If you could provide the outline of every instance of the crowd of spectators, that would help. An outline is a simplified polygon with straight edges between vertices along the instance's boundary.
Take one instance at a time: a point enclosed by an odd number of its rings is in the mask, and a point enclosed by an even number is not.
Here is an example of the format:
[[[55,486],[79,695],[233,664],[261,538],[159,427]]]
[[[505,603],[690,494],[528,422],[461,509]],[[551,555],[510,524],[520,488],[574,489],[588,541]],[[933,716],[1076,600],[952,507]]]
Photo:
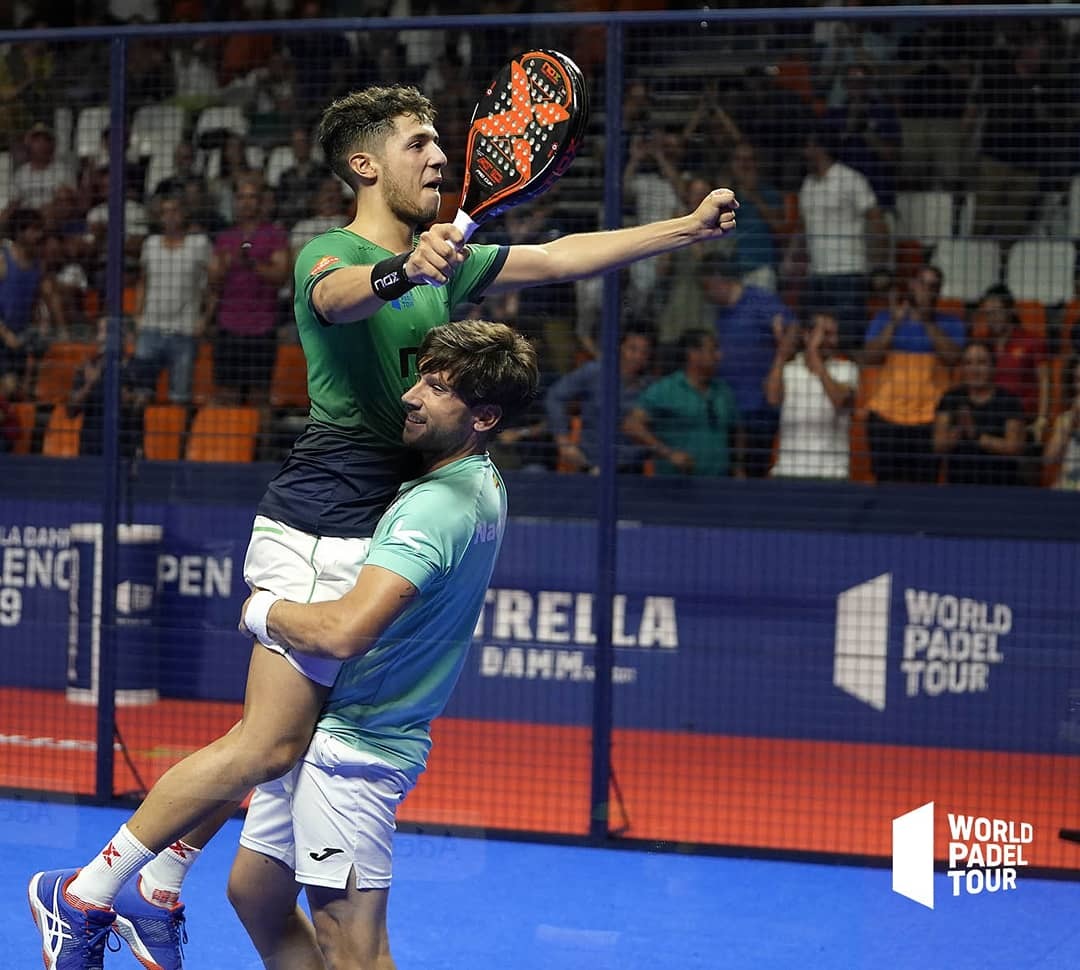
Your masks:
[[[917,240],[916,257],[905,262],[897,199],[905,192],[934,189],[970,198],[968,233],[1002,244],[1055,231],[1064,220],[1053,206],[1080,165],[1064,148],[1080,129],[1066,81],[1080,46],[1064,21],[1038,20],[1018,39],[1008,22],[807,22],[803,34],[724,24],[709,41],[725,50],[755,49],[736,71],[692,78],[687,98],[664,72],[663,31],[636,33],[622,112],[624,219],[628,225],[688,212],[717,183],[733,187],[741,205],[734,239],[632,265],[623,275],[618,468],[625,473],[841,478],[851,477],[865,447],[873,481],[1023,483],[1077,487],[1076,373],[1060,306],[1038,333],[1025,328],[1010,289],[996,282],[974,303],[945,302],[932,242]],[[500,51],[518,46],[520,32],[511,18],[482,51],[465,32],[242,34],[133,40],[128,53],[129,124],[145,106],[175,105],[182,120],[170,139],[130,130],[124,162],[126,364],[122,400],[132,416],[154,399],[192,407],[196,357],[207,342],[214,348],[213,402],[257,407],[264,429],[271,425],[270,380],[278,347],[295,339],[289,320],[292,259],[308,238],[348,221],[349,193],[323,165],[311,134],[319,110],[332,96],[380,79],[412,81],[434,92],[449,166],[443,188],[448,216],[454,206],[471,92]],[[31,400],[50,344],[98,342],[105,289],[110,157],[108,128],[89,149],[58,128],[65,115],[71,126],[102,97],[88,77],[109,71],[106,44],[52,45],[34,41],[0,50],[0,147],[11,161],[0,271],[0,448],[10,447],[10,403]],[[506,294],[482,310],[513,321],[539,344],[545,364],[545,398],[501,442],[508,465],[573,472],[598,471],[600,282]],[[422,15],[435,12],[414,1],[248,3],[235,10],[207,0],[114,0],[70,7],[65,24],[26,8],[22,26],[287,17]],[[537,242],[598,223],[602,172],[508,214],[484,230],[487,241]],[[88,354],[65,407],[90,414],[101,356]],[[581,167],[594,174],[602,152],[586,144]],[[232,110],[218,126],[200,123],[219,105]],[[85,424],[83,453],[95,449],[91,419]],[[587,30],[572,53],[587,60]],[[517,13],[548,8],[519,2]]]

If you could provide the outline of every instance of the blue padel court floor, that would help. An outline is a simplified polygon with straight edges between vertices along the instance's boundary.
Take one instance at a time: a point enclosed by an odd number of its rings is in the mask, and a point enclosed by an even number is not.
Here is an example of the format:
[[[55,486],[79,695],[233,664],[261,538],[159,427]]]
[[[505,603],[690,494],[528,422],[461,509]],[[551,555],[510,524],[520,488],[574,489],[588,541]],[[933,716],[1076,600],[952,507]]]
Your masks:
[[[612,850],[400,833],[396,843],[394,888],[390,898],[390,934],[398,970],[788,970],[872,968],[876,970],[1012,970],[1080,967],[1080,882],[1018,877],[1015,892],[953,897],[947,876],[936,876],[934,911],[892,893],[888,869]],[[0,886],[4,918],[0,928],[0,968],[28,970],[42,966],[39,941],[26,904],[26,883],[35,870],[79,865],[97,851],[127,817],[127,811],[38,801],[0,800]],[[224,897],[224,885],[241,825],[233,820],[207,849],[185,884],[189,938],[185,960],[188,970],[254,970],[261,965]],[[126,950],[107,954],[106,968],[139,970],[135,959]]]

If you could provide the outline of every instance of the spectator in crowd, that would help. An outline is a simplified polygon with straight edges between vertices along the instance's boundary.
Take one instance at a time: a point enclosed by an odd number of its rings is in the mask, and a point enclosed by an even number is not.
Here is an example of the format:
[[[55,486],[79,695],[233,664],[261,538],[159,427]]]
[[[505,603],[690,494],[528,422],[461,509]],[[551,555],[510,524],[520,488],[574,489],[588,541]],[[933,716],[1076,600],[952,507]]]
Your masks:
[[[808,312],[824,309],[835,313],[841,330],[841,351],[849,353],[861,344],[865,322],[870,270],[885,264],[888,230],[872,188],[864,175],[838,161],[834,135],[826,126],[820,126],[807,137],[805,155],[809,170],[799,191],[800,237],[805,246],[808,263],[808,276],[804,310]]]
[[[219,102],[221,95],[216,62],[211,43],[203,38],[193,39],[173,39],[170,43],[170,52],[175,100],[191,112],[197,112],[208,106]]]
[[[720,353],[715,335],[707,330],[690,330],[681,335],[680,345],[684,353],[684,365],[681,369],[657,380],[642,393],[624,420],[623,429],[627,436],[645,449],[655,460],[655,472],[659,475],[677,475],[724,476],[742,471],[732,459],[732,442],[739,420],[735,397],[730,387],[716,375]]]
[[[82,414],[79,453],[85,456],[98,456],[104,453],[105,378],[107,321],[102,317],[97,324],[97,353],[82,364],[76,372],[70,394],[65,407],[70,418]],[[142,427],[142,411],[145,400],[134,379],[135,368],[130,363],[121,365],[120,382],[119,452],[122,457],[130,458],[135,455],[140,442]]]
[[[37,40],[23,40],[18,43],[5,45],[5,53],[0,58],[0,140],[5,150],[10,148],[8,138],[38,122],[51,121],[55,105],[59,103],[58,92],[60,80],[56,75],[57,52],[50,44]],[[50,26],[42,17],[32,17],[20,24],[22,28],[38,29]]]
[[[49,203],[57,189],[63,185],[74,186],[75,174],[65,159],[57,158],[55,135],[51,127],[43,122],[37,122],[29,130],[25,139],[26,161],[15,169],[12,190],[12,204],[39,209]]]
[[[899,104],[903,137],[900,170],[900,184],[904,189],[957,191],[961,184],[961,174],[970,170],[971,146],[974,133],[974,119],[969,110],[974,79],[968,36],[969,28],[964,21],[931,20],[900,42],[898,65],[901,75]]]
[[[5,372],[0,367],[0,454],[9,453],[15,449],[18,436],[20,432],[19,421],[13,406],[19,399],[18,381],[13,373]]]
[[[1080,490],[1080,356],[1073,355],[1068,361],[1064,369],[1064,399],[1067,407],[1057,418],[1044,451],[1044,462],[1048,465],[1060,465],[1054,484],[1057,489]]]
[[[943,278],[940,269],[925,264],[909,279],[906,293],[891,293],[889,308],[882,311],[869,323],[862,364],[881,367],[878,381],[868,401],[868,435],[873,473],[878,482],[932,482],[937,478],[938,461],[932,449],[936,404],[949,383],[949,369],[959,362],[965,339],[965,325],[958,317],[938,312],[936,306]]]
[[[298,114],[302,117],[322,107],[326,102],[344,91],[347,85],[349,66],[353,61],[352,51],[345,36],[339,32],[294,32],[286,35],[285,42],[295,71],[295,91]],[[293,18],[315,20],[332,15],[325,0],[297,0]]]
[[[547,391],[545,402],[548,428],[557,443],[559,467],[576,472],[598,471],[601,444],[599,431],[604,375],[602,361],[595,359],[560,377]],[[619,358],[620,424],[650,381],[649,370],[655,342],[652,331],[640,327],[625,329],[620,339]],[[621,434],[617,444],[617,472],[641,473],[645,455],[642,448]],[[575,405],[580,415],[580,436],[576,441],[571,432],[571,410]]]
[[[35,209],[17,208],[8,217],[8,234],[11,239],[0,246],[0,373],[14,374],[19,384],[19,394],[30,397],[37,360],[53,337],[41,325],[42,315],[37,313],[39,300],[47,302],[48,312],[45,317],[57,333],[66,329],[66,321],[54,281],[45,274],[41,256],[41,250],[44,237],[44,224],[41,214]]]
[[[141,273],[136,289],[135,303],[136,339],[135,357],[147,373],[156,374],[163,366],[169,370],[169,401],[182,404],[190,403],[194,365],[198,341],[204,333],[207,292],[206,275],[211,253],[210,240],[202,233],[187,233],[186,216],[181,199],[177,196],[166,196],[160,203],[161,231],[147,237],[143,245],[140,259]]]
[[[896,111],[875,83],[872,66],[866,62],[855,62],[846,68],[846,102],[828,111],[826,120],[837,132],[838,161],[863,174],[869,182],[880,209],[894,212],[896,205],[897,170],[902,140],[900,121]]]
[[[295,125],[291,133],[290,143],[295,163],[280,174],[277,190],[279,215],[284,226],[291,227],[300,220],[311,215],[315,208],[316,196],[325,181],[331,174],[327,167],[314,159],[310,133],[304,125]],[[342,184],[336,181],[339,206],[343,197]]]
[[[144,105],[168,101],[176,92],[176,79],[169,60],[169,52],[175,40],[165,42],[155,38],[133,38],[130,44],[127,65],[127,107],[131,112]]]
[[[148,209],[141,201],[141,177],[125,177],[124,226],[124,252],[134,259],[138,258],[143,242],[148,234],[150,218]],[[107,232],[109,212],[109,170],[106,165],[98,168],[92,177],[96,184],[95,196],[101,200],[87,211],[86,217],[87,227],[94,240],[95,248],[102,257],[107,253]]]
[[[623,181],[624,191],[632,208],[634,224],[642,224],[670,218],[679,210],[683,177],[681,166],[685,143],[678,132],[657,127],[631,133]],[[640,305],[654,308],[659,274],[657,260],[647,260],[634,263],[630,268],[630,279],[635,301]]]
[[[687,329],[712,327],[715,315],[715,308],[706,295],[703,261],[709,249],[705,247],[691,247],[660,258],[659,263],[663,267],[665,300],[659,319],[657,338],[663,350],[661,354],[661,369],[668,370],[676,368],[681,362],[677,357],[671,365],[667,366],[670,354],[674,352],[679,336]],[[696,207],[713,188],[713,182],[702,175],[692,175],[684,182],[682,201],[688,212]],[[740,241],[744,236],[744,214],[746,205],[740,196],[739,223]]]
[[[228,223],[236,221],[234,209],[238,181],[243,178],[261,174],[251,163],[248,156],[248,146],[245,137],[232,131],[225,133],[220,150],[218,171],[209,178],[210,193],[221,216]]]
[[[202,180],[206,184],[204,177],[196,169],[196,157],[195,150],[190,141],[182,138],[173,149],[173,170],[152,187],[152,199],[156,199],[177,194],[183,192],[185,184],[191,179]]]
[[[265,61],[234,86],[241,85],[246,94],[247,109],[251,119],[250,136],[254,142],[268,146],[279,144],[288,139],[293,123],[293,118],[297,117],[294,66],[283,45],[276,48]]]
[[[825,312],[813,315],[809,331],[792,325],[785,329],[765,383],[766,397],[770,405],[780,409],[777,461],[771,471],[771,476],[828,479],[846,479],[849,473],[850,457],[849,433],[851,412],[858,380],[858,369],[854,362],[835,357],[839,331],[835,317]]]
[[[984,341],[972,341],[964,349],[962,359],[962,384],[947,391],[938,403],[933,430],[933,451],[945,457],[946,480],[951,484],[1017,485],[1017,459],[1024,447],[1024,426],[1022,410],[1018,398],[994,384],[994,355],[992,347]]]
[[[711,170],[715,168],[717,158],[728,158],[736,145],[745,140],[738,126],[724,105],[718,83],[714,78],[705,81],[694,109],[683,129],[682,136],[685,146],[685,156],[688,167],[697,170]]]
[[[763,181],[777,185],[783,191],[797,188],[802,176],[801,153],[808,134],[816,122],[814,111],[808,101],[782,84],[776,68],[758,64],[746,69],[720,93],[721,105],[739,132],[739,138],[755,146],[759,153],[758,164]]]
[[[188,220],[189,232],[201,232],[215,238],[227,225],[217,208],[214,200],[210,193],[208,183],[201,176],[185,179],[182,185],[182,197]]]
[[[78,249],[69,245],[69,241],[55,233],[49,233],[43,238],[42,255],[43,283],[50,289],[55,288],[56,302],[60,306],[61,320],[53,320],[50,301],[41,301],[54,339],[65,339],[68,334],[84,327],[87,322],[85,304],[86,294],[89,288],[89,280],[84,268],[77,256]]]
[[[342,185],[339,179],[326,172],[313,198],[313,209],[306,212],[292,227],[289,238],[291,250],[294,258],[306,242],[331,228],[343,226],[349,219],[341,189]]]
[[[760,178],[755,147],[748,142],[740,141],[733,148],[728,162],[729,181],[740,202],[735,250],[745,283],[773,292],[777,291],[777,273],[778,263],[777,240],[784,231],[784,204],[782,195],[773,185],[762,183]]]
[[[282,228],[259,220],[262,183],[260,178],[245,175],[237,181],[235,225],[221,232],[216,241],[208,270],[209,282],[216,295],[216,337],[214,362],[215,382],[228,403],[246,402],[265,408],[276,349],[277,292],[290,277],[288,236]]]
[[[742,282],[740,265],[719,250],[706,257],[703,268],[707,296],[716,304],[715,328],[719,345],[725,348],[717,374],[733,392],[739,416],[743,451],[741,456],[742,468],[747,477],[763,477],[768,474],[780,412],[766,400],[764,383],[784,330],[796,324],[796,316],[774,293]]]
[[[1042,444],[1049,425],[1050,393],[1050,370],[1045,339],[1041,336],[1024,330],[1021,326],[1012,293],[1006,285],[1000,284],[989,289],[980,300],[975,316],[976,325],[986,328],[986,334],[975,334],[985,338],[993,348],[996,360],[995,383],[1019,399],[1023,409],[1026,426],[1024,459],[1020,464],[1021,479],[1030,484],[1036,484],[1040,475]]]
[[[1010,34],[1008,49],[993,52],[984,67],[975,107],[984,115],[980,148],[974,233],[1010,240],[1028,234],[1036,213],[1044,151],[1056,132],[1066,104],[1050,78],[1046,56],[1048,40],[1040,24],[1028,24],[1025,30]]]

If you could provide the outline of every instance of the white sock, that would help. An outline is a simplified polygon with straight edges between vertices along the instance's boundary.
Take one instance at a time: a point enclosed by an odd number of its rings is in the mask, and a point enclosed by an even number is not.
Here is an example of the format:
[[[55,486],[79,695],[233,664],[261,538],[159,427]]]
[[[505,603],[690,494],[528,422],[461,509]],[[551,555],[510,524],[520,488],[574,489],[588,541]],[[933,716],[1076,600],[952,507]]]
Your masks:
[[[140,876],[140,891],[144,898],[155,905],[168,908],[177,904],[184,879],[202,851],[180,840],[177,840],[141,869]]]
[[[112,905],[120,889],[127,880],[155,855],[137,840],[124,824],[113,838],[91,862],[79,872],[66,891],[68,895],[93,906],[108,908]]]

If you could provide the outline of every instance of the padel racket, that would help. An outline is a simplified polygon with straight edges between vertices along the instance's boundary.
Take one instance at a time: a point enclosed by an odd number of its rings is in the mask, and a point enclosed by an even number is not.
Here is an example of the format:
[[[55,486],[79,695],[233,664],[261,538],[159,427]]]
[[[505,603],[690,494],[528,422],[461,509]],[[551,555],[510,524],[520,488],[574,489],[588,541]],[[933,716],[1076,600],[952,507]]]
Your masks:
[[[481,223],[546,191],[565,172],[577,153],[588,117],[588,95],[584,78],[576,64],[565,54],[551,50],[532,50],[513,57],[493,78],[474,109],[467,141],[465,170],[460,208],[454,222],[468,240]]]

